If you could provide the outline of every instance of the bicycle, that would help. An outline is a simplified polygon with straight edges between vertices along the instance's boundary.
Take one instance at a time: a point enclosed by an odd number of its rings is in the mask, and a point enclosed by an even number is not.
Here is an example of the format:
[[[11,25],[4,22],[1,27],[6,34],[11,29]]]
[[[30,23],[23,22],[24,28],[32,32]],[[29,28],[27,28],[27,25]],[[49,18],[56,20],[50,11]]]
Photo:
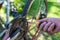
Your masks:
[[[36,32],[33,36],[32,38],[29,38],[29,36],[26,34],[30,31],[28,31],[29,27],[28,27],[28,20],[26,19],[27,16],[26,16],[28,14],[29,11],[30,10],[31,6],[35,0],[28,0],[25,6],[24,6],[24,9],[23,9],[22,16],[19,16],[14,19],[9,23],[9,26],[10,28],[9,28],[9,38],[14,40],[37,40],[36,35],[38,33],[39,29]],[[41,12],[39,13],[39,18],[37,20],[40,20],[40,19],[47,17],[47,1],[46,0],[40,0],[40,2],[42,2],[39,11]],[[42,5],[42,3],[44,3],[44,5]],[[40,25],[40,22],[39,25]],[[14,36],[16,36],[14,37]],[[30,30],[31,31],[31,30]],[[36,39],[35,38],[36,38]]]

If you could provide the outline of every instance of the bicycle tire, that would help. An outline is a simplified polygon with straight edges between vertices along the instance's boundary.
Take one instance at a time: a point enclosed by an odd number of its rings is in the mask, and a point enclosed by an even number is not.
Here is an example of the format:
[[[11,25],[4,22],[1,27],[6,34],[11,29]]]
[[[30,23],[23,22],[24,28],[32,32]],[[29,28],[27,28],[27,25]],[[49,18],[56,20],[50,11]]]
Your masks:
[[[27,23],[26,15],[29,13],[27,13],[28,9],[30,10],[30,8],[29,7],[31,2],[32,1],[34,0],[28,0],[28,1],[24,7],[24,9],[22,13],[22,17],[19,16],[15,18],[15,19],[11,21],[11,24],[14,24],[9,26],[11,26],[10,31],[9,35],[10,33],[11,35],[11,31],[14,32],[12,30],[15,30],[17,28],[16,26],[15,29],[14,28],[13,26],[17,24],[18,23],[19,25],[18,21],[20,20],[21,23],[22,19],[26,20],[26,23]],[[40,13],[41,18],[40,19],[44,18],[42,16],[46,17],[46,14],[42,15]],[[45,0],[44,2],[47,9],[47,5],[46,1]],[[43,10],[47,13],[47,10],[48,9]],[[21,40],[20,38],[15,39],[18,40],[16,39]],[[25,39],[23,40],[27,40],[29,39]],[[25,27],[28,28],[28,26]],[[23,34],[26,35],[26,34],[27,33]],[[26,28],[25,31],[27,30]],[[27,4],[28,6],[26,6]],[[21,26],[21,25],[20,24],[20,26]],[[21,35],[20,34],[20,36],[21,36]],[[24,36],[24,38],[25,38],[25,37]],[[30,38],[30,40],[31,40],[31,39]],[[26,25],[26,24],[25,24],[25,25]]]

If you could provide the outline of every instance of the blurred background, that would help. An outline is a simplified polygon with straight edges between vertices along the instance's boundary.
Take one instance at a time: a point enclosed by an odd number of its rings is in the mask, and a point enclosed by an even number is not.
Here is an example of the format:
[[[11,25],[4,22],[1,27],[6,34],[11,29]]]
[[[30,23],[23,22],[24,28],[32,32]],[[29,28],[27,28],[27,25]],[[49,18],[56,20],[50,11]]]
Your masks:
[[[0,7],[0,17],[1,17],[1,19],[4,21],[5,24],[6,20],[10,22],[12,20],[14,19],[14,17],[18,16],[18,15],[21,15],[22,12],[23,10],[23,8],[26,2],[27,2],[27,0],[10,0],[7,2],[7,0],[2,0],[2,7]],[[50,17],[50,18],[60,18],[60,0],[47,0],[48,3],[48,14],[47,17]],[[44,36],[42,34],[40,35],[40,40],[60,40],[60,33],[53,34],[53,35],[47,34],[46,32]],[[30,13],[28,17],[31,17],[31,14],[32,16],[36,16],[36,14],[38,14],[38,10],[35,10],[35,8],[37,8],[38,6],[37,4],[38,4],[39,0],[35,0],[34,5],[33,4],[31,9],[29,13]],[[4,27],[4,24],[0,21],[0,24],[2,24],[2,26]],[[6,15],[8,15],[9,18],[8,19],[6,19]],[[34,31],[36,28],[34,30],[31,31],[32,34],[33,34],[32,32],[34,32]],[[10,2],[10,4],[7,3]],[[10,15],[8,15],[10,13]],[[34,15],[33,13],[35,13]],[[9,9],[11,9],[9,10]],[[34,11],[32,12],[32,11]],[[10,19],[8,20],[8,19]],[[0,2],[1,3],[1,2]],[[1,4],[0,5],[1,5]],[[8,5],[7,4],[8,4]],[[10,6],[9,5],[10,5]],[[8,7],[9,6],[9,7]],[[8,9],[7,8],[8,8]],[[34,12],[35,11],[35,12]],[[8,13],[8,14],[7,13]],[[33,25],[34,26],[34,25]]]

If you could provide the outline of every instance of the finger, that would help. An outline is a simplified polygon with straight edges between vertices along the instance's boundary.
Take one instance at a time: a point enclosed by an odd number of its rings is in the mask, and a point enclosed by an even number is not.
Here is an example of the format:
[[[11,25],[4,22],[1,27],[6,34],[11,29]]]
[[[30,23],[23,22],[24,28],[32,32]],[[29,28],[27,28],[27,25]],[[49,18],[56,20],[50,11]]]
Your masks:
[[[55,23],[52,23],[48,29],[48,32],[52,34],[53,32],[54,34],[53,30],[55,26]]]
[[[45,18],[37,21],[41,22],[46,22],[47,20],[47,18]]]
[[[45,22],[41,24],[39,28],[40,28],[41,31],[43,28],[46,24],[46,22]]]
[[[51,22],[48,22],[43,29],[43,31],[47,31],[49,27],[51,24]]]
[[[52,31],[54,29],[55,25],[55,23],[52,23],[48,29],[48,31]]]

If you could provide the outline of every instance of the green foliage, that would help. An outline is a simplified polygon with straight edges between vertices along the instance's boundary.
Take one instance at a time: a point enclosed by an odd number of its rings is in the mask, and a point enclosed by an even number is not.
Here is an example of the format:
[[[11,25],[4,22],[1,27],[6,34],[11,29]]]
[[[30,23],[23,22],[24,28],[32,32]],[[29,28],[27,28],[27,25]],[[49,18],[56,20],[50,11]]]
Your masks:
[[[60,18],[60,4],[57,2],[48,2],[48,17]],[[53,15],[54,15],[54,16],[53,17]]]
[[[23,8],[25,4],[26,0],[25,1],[23,0],[14,0],[14,3],[16,7],[19,12],[22,12]]]
[[[34,0],[34,2],[31,7],[29,11],[29,12],[28,16],[29,14],[32,18],[32,16],[36,16],[38,14],[40,7],[40,0]]]
[[[49,2],[57,2],[57,0],[46,0]]]
[[[41,10],[40,9],[41,5],[43,5],[43,11],[46,7],[45,6],[45,2],[44,4],[43,0],[34,0],[34,1],[28,13],[29,16],[32,17],[36,17],[38,13],[40,13]]]

